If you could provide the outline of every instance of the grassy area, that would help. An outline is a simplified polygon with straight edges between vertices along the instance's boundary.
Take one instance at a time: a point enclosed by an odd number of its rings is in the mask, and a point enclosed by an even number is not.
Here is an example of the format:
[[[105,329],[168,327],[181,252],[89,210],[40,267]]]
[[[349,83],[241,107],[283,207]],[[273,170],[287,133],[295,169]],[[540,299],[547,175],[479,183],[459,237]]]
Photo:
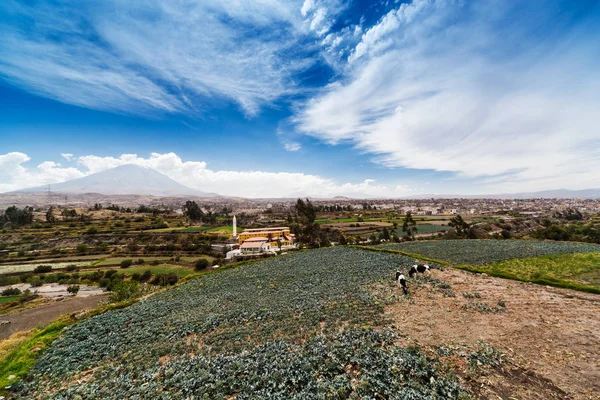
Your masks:
[[[22,296],[18,295],[13,295],[15,296],[0,296],[0,304],[6,303],[12,301],[17,300]]]
[[[556,254],[563,254],[600,251],[600,245],[568,242],[520,240],[435,240],[431,241],[419,241],[404,243],[392,243],[380,245],[384,248],[399,250],[407,253],[418,254],[422,256],[447,261],[452,264],[484,265],[499,261],[518,258],[525,258]]]
[[[504,260],[481,266],[458,265],[458,267],[469,271],[485,273],[494,276],[517,280],[567,288],[600,294],[600,252],[552,255],[520,259]]]
[[[180,278],[194,273],[194,270],[189,268],[172,266],[167,265],[151,266],[145,266],[141,266],[129,267],[130,268],[120,269],[119,272],[125,275],[132,275],[135,273],[143,274],[147,270],[151,271],[153,275],[162,274],[164,273],[175,272]]]
[[[91,261],[74,261],[72,262],[40,262],[29,264],[22,264],[0,265],[0,274],[6,274],[26,272],[31,272],[35,270],[35,268],[41,265],[51,265],[53,269],[63,269],[70,265],[75,265],[81,267],[87,267],[95,263]]]
[[[123,261],[129,259],[135,261],[142,259],[148,264],[153,261],[158,261],[164,263],[171,261],[172,257],[141,257],[133,255],[128,257],[117,257],[107,258],[100,261],[93,265],[97,267],[108,266],[118,266]],[[205,256],[191,257],[187,256],[185,257],[180,257],[180,260],[184,262],[189,262],[194,261],[200,258],[205,258],[212,261],[213,257]]]
[[[231,234],[233,230],[232,225],[226,225],[222,226],[215,227],[207,226],[194,226],[190,227],[168,228],[164,228],[146,231],[149,232],[185,232],[190,233],[197,232],[218,233],[227,234]],[[238,234],[244,229],[237,227]]]

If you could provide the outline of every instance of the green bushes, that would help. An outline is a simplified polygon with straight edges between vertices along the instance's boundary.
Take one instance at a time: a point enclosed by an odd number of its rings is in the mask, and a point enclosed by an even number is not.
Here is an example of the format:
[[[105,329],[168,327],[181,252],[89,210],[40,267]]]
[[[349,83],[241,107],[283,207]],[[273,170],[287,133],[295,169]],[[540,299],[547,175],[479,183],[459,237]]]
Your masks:
[[[30,279],[29,283],[31,286],[32,287],[39,287],[43,285],[43,280],[39,278],[41,277],[34,276],[34,277]]]
[[[50,265],[40,265],[36,267],[35,268],[33,272],[36,273],[47,273],[52,271],[52,266]]]
[[[2,296],[12,296],[19,295],[21,294],[21,290],[17,288],[8,288],[4,290],[1,293]]]
[[[171,273],[162,274],[158,274],[154,277],[150,283],[156,285],[162,286],[166,286],[175,285],[179,279],[176,273],[170,272]]]
[[[195,264],[195,270],[198,271],[206,269],[209,265],[209,263],[207,259],[201,258],[202,259],[198,259]]]
[[[128,268],[133,265],[133,260],[129,259],[124,259],[126,260],[121,261],[120,266],[122,268]]]
[[[112,292],[109,297],[109,302],[117,302],[129,300],[134,299],[142,295],[142,291],[141,287],[139,283],[133,280],[127,281],[122,281],[118,283],[113,287]]]
[[[75,296],[79,292],[80,288],[80,286],[78,285],[71,285],[67,287],[67,292]]]

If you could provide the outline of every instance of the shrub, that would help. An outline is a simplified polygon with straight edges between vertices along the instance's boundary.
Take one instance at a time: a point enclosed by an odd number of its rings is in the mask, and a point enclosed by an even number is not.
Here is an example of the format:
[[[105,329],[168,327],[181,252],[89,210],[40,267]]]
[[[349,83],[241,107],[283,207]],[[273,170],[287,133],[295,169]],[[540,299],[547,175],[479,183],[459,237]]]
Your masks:
[[[66,266],[65,270],[70,272],[74,271],[78,269],[77,265],[73,264]]]
[[[40,277],[34,276],[29,282],[32,287],[38,287],[42,286],[43,282],[41,278]]]
[[[133,263],[133,260],[129,259],[125,259],[120,263],[120,267],[122,268],[126,268],[130,267]]]
[[[195,264],[195,270],[198,271],[206,269],[209,265],[209,263],[207,259],[202,258],[198,260],[197,260]]]
[[[77,295],[78,291],[80,290],[80,286],[78,285],[71,285],[67,287],[67,292],[74,295],[74,296]]]
[[[3,290],[1,293],[2,296],[12,296],[19,295],[21,294],[21,290],[17,288],[10,288]]]
[[[83,254],[87,253],[88,249],[88,247],[87,245],[82,243],[82,244],[77,245],[76,249],[77,253],[82,254]]]
[[[95,227],[90,227],[86,232],[86,234],[90,235],[94,235],[98,233],[98,229]]]
[[[130,280],[128,281],[123,281],[116,284],[113,288],[112,292],[109,297],[109,302],[116,302],[128,300],[133,299],[140,296],[142,292],[141,288],[138,282],[134,280]]]
[[[102,271],[94,271],[94,272],[88,275],[88,279],[93,282],[98,282],[103,278],[104,274]]]
[[[144,282],[149,281],[152,276],[152,274],[151,270],[148,269],[147,271],[146,269],[140,277],[140,281],[142,282]]]
[[[52,271],[52,266],[50,265],[39,265],[34,269],[34,273],[46,273]]]
[[[155,276],[151,283],[156,285],[163,286],[167,286],[176,284],[178,280],[178,276],[175,273],[172,272],[164,274],[159,274]]]
[[[145,264],[145,260],[142,258],[141,258],[137,260],[136,263],[137,265],[141,265]]]

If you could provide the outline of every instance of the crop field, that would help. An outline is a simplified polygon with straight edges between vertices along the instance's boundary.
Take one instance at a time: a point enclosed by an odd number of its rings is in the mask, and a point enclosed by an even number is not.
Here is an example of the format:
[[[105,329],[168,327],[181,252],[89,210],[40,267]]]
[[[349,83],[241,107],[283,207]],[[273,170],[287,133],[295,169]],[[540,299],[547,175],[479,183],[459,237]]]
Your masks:
[[[380,398],[401,399],[468,398],[466,390],[461,388],[453,374],[444,369],[438,360],[426,355],[416,348],[403,348],[394,344],[395,336],[387,328],[389,321],[383,312],[386,299],[373,290],[373,284],[393,285],[394,271],[399,268],[406,270],[415,260],[400,255],[345,247],[337,247],[296,253],[208,274],[139,302],[125,309],[117,310],[93,317],[71,327],[41,357],[28,377],[16,386],[16,395],[22,398],[94,398],[98,399],[153,398],[319,399],[330,398]]]
[[[18,295],[14,295],[16,296],[0,296],[0,304],[7,303],[5,302],[10,302],[18,299],[22,296]]]
[[[132,275],[136,273],[142,274],[149,269],[153,275],[164,274],[172,272],[176,274],[180,278],[194,273],[194,270],[189,268],[181,267],[166,265],[161,265],[157,266],[137,266],[131,267],[124,269],[119,269],[119,273],[126,275]]]
[[[75,265],[79,267],[86,267],[92,265],[94,261],[75,261],[73,262],[62,262],[56,263],[48,262],[24,264],[0,265],[0,274],[7,274],[25,272],[30,272],[35,270],[35,268],[41,265],[51,265],[53,269],[59,269],[64,268],[70,265]]]
[[[576,253],[593,252],[600,252],[600,245],[564,242],[508,240],[437,240],[435,241],[421,241],[397,244],[384,244],[379,246],[383,248],[402,251],[448,262],[455,265],[463,264],[474,265],[483,265],[504,260],[542,256],[547,255]]]
[[[173,257],[151,257],[143,256],[139,257],[133,256],[128,257],[114,257],[103,259],[98,262],[93,264],[95,266],[112,266],[119,265],[123,261],[128,259],[132,259],[134,261],[142,259],[147,263],[154,261],[156,261],[164,263],[168,263]],[[195,260],[199,258],[206,258],[212,261],[212,257],[180,257],[180,260],[185,261],[191,261]]]
[[[503,260],[486,265],[464,268],[473,271],[486,273],[490,275],[520,280],[573,288],[591,292],[600,293],[600,252],[563,254],[519,259]]]

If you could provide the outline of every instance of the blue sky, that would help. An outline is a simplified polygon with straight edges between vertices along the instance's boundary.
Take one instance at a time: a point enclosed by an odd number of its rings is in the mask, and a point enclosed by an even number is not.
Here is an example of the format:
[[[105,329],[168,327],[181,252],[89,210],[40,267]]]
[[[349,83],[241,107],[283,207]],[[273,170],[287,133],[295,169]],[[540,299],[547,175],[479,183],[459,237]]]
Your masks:
[[[312,196],[397,197],[426,193],[501,193],[562,188],[579,189],[596,187],[600,162],[600,1],[415,0],[411,1],[255,0],[222,2],[217,0],[85,1],[4,1],[0,5],[0,192],[76,178],[128,162],[151,167],[191,187],[216,193],[251,197],[308,195]]]

